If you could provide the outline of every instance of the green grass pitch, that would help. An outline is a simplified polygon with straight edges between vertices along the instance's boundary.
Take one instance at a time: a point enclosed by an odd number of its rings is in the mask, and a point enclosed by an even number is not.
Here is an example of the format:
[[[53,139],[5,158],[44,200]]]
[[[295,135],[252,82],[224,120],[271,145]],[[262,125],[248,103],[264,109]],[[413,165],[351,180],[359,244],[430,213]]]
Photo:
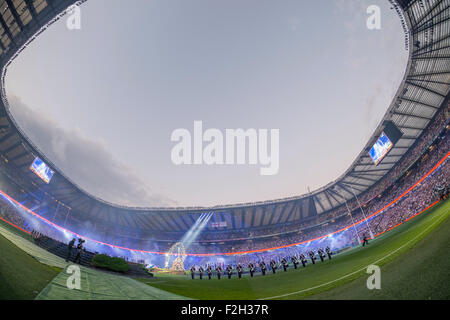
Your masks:
[[[0,300],[11,299],[32,299],[62,270],[55,267],[51,267],[40,263],[35,259],[14,245],[0,234]]]
[[[279,269],[275,275],[257,276],[251,278],[247,275],[239,280],[236,275],[231,279],[191,280],[189,276],[167,276],[140,280],[149,285],[184,296],[199,299],[299,299],[303,298],[322,299],[450,299],[450,293],[450,224],[450,201],[446,201],[427,211],[370,242],[369,246],[352,249],[329,260],[295,270],[291,267],[286,273]],[[366,271],[367,265],[375,264],[381,267],[381,290],[367,290],[366,282],[369,275]]]

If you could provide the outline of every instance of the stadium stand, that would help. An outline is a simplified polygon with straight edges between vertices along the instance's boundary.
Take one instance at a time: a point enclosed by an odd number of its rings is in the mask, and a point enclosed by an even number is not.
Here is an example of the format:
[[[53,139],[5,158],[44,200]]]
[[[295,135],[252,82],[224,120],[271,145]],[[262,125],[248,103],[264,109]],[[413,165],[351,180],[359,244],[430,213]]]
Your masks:
[[[409,170],[395,178],[395,189],[390,183],[379,195],[374,197],[370,195],[368,202],[364,201],[362,205],[367,216],[379,211],[414,185],[444,157],[445,160],[436,171],[397,203],[381,211],[373,218],[368,221],[374,234],[380,234],[412,216],[437,200],[448,195],[449,185],[447,180],[450,168],[446,157],[450,148],[448,136],[448,124],[435,137],[434,143],[425,145],[425,152],[418,152],[418,157],[408,165]],[[322,217],[300,224],[260,230],[252,230],[239,233],[221,233],[222,240],[216,235],[215,243],[220,240],[222,244],[217,245],[209,240],[211,233],[206,233],[188,249],[193,253],[204,253],[237,252],[287,246],[302,242],[333,233],[352,224],[352,220],[357,221],[364,219],[362,212],[357,204],[351,204],[351,215],[346,212],[331,213],[325,221]],[[260,260],[274,259],[278,263],[284,257],[289,258],[293,255],[297,256],[305,250],[304,248],[291,247],[269,252],[262,252],[255,255],[238,255],[226,261],[235,266],[239,263],[246,265],[251,262],[256,263]],[[67,245],[35,231],[31,230],[37,244],[60,257],[65,257]],[[3,218],[8,220],[23,228],[30,228],[31,223],[21,216],[18,216],[14,209],[6,205],[2,205],[0,211]],[[341,241],[344,245],[340,247],[332,244],[333,250],[340,250],[348,246],[356,245],[354,233],[350,230]],[[212,259],[195,257],[189,258],[188,262],[199,264],[207,264]],[[360,237],[364,234],[369,234],[366,223],[361,223],[356,230]],[[159,244],[158,248],[164,252],[178,239],[168,239],[165,248]],[[91,252],[84,256],[82,264],[88,266],[93,256]],[[148,240],[144,238],[142,243],[136,242],[134,244],[148,250]],[[317,252],[318,246],[310,248]],[[325,242],[320,247],[326,247]],[[50,234],[55,230],[49,229]]]
[[[410,58],[404,78],[385,115],[365,147],[343,175],[325,186],[308,194],[287,198],[247,204],[220,205],[210,208],[131,208],[108,203],[82,190],[68,179],[27,137],[16,124],[10,113],[4,85],[8,66],[17,55],[46,28],[61,17],[67,7],[74,4],[74,0],[42,0],[19,2],[6,2],[4,8],[13,12],[11,22],[0,36],[0,65],[2,69],[2,99],[0,106],[0,218],[34,235],[38,244],[60,256],[69,239],[74,235],[87,239],[86,247],[91,251],[123,257],[127,260],[161,266],[165,266],[165,254],[191,228],[202,213],[213,212],[215,221],[223,222],[225,227],[219,228],[209,224],[187,249],[186,265],[249,263],[272,259],[278,262],[283,258],[330,245],[334,253],[359,244],[363,237],[371,233],[378,235],[407,220],[448,195],[449,187],[449,87],[450,79],[448,67],[450,22],[447,18],[450,10],[450,0],[399,0],[393,3],[399,13],[403,25],[408,29],[406,43],[410,52]],[[403,135],[378,166],[374,165],[367,152],[389,120],[402,131]],[[49,184],[42,181],[29,168],[37,155],[56,172]]]

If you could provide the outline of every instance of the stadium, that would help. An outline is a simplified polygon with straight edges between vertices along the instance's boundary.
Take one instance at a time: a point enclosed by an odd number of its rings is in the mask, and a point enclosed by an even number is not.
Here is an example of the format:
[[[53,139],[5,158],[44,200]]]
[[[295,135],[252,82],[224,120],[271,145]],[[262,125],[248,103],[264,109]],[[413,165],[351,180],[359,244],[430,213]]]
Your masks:
[[[0,18],[0,64],[2,69],[0,115],[0,246],[0,299],[243,299],[450,299],[449,276],[448,234],[450,207],[448,200],[450,169],[449,121],[450,117],[450,0],[399,0],[390,2],[399,15],[404,29],[409,58],[403,79],[382,120],[353,163],[340,177],[320,188],[298,196],[258,202],[199,207],[131,207],[110,203],[85,191],[68,178],[27,136],[13,118],[5,89],[8,66],[50,26],[86,2],[70,0],[3,0]],[[73,238],[86,240],[80,260],[82,280],[91,284],[73,291],[65,287],[71,262],[67,260],[67,244]],[[366,289],[367,268],[370,264],[383,267],[383,291]],[[103,270],[99,257],[118,258],[124,268],[120,273]],[[26,276],[35,280],[25,282]]]

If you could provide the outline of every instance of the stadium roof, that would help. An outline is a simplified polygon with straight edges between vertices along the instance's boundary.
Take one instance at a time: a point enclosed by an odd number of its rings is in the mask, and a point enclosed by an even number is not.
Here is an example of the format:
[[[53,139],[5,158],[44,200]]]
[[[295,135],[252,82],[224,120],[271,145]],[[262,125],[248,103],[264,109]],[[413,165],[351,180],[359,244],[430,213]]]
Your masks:
[[[40,192],[58,201],[70,214],[96,221],[101,221],[132,228],[167,231],[185,231],[194,223],[198,214],[208,211],[216,212],[219,220],[227,221],[228,228],[237,229],[264,226],[296,221],[324,213],[341,205],[372,187],[385,176],[408,151],[432,121],[438,110],[444,106],[449,94],[450,72],[450,0],[399,0],[392,5],[398,12],[405,31],[405,44],[409,49],[409,60],[403,80],[384,117],[362,151],[345,173],[325,186],[310,193],[296,197],[253,203],[220,206],[209,208],[131,208],[108,203],[89,194],[70,181],[26,136],[16,124],[10,112],[5,90],[5,79],[8,65],[32,41],[51,24],[61,18],[70,5],[80,5],[86,1],[62,0],[0,0],[0,65],[2,69],[0,113],[0,153],[6,160],[4,166],[22,175],[21,187],[32,192]],[[383,131],[386,121],[393,121],[404,134],[379,165],[375,166],[367,152]],[[47,185],[28,169],[36,156],[40,157],[56,171],[51,183]]]

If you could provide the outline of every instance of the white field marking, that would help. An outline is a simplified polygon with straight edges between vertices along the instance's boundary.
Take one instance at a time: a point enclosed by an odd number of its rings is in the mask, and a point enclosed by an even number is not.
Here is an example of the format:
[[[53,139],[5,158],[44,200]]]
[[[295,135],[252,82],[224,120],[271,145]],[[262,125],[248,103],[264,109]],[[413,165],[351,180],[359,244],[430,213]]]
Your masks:
[[[367,269],[369,265],[376,264],[381,261],[387,258],[403,248],[404,247],[415,240],[422,235],[432,227],[438,222],[442,219],[439,219],[436,221],[415,237],[404,244],[387,255],[379,259],[372,263],[365,267],[348,274],[336,279],[316,286],[301,290],[294,292],[281,295],[257,299],[260,300],[266,300],[275,299],[292,295],[312,290],[317,288],[322,287],[341,280],[355,274]]]

